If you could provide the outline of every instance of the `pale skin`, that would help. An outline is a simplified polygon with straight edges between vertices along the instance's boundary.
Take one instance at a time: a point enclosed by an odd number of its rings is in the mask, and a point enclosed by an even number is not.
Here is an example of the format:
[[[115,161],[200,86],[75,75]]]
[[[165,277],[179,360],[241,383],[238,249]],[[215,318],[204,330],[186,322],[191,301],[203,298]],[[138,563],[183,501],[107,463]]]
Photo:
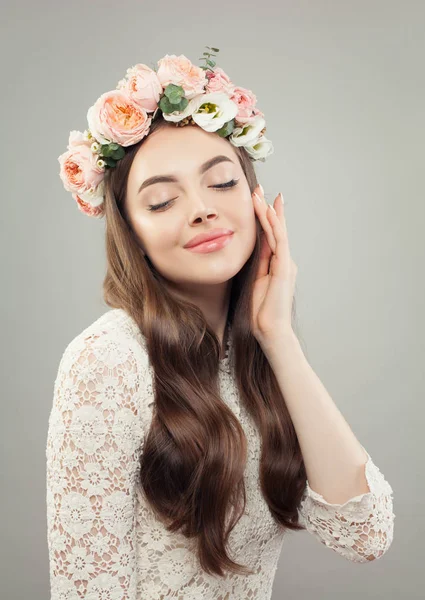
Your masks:
[[[237,274],[252,254],[256,238],[256,216],[249,186],[235,151],[228,141],[194,126],[178,127],[172,126],[151,133],[136,155],[129,173],[127,192],[127,209],[132,226],[140,241],[142,248],[156,268],[170,283],[176,293],[200,307],[209,325],[218,337],[223,349],[232,278]],[[189,251],[183,247],[193,237],[212,228],[227,228],[235,231],[231,243],[218,251],[206,254],[197,254]],[[155,183],[138,192],[140,186],[147,178],[163,174],[174,174],[178,181]],[[202,163],[218,155],[223,155],[231,160],[217,163],[201,175],[198,171]],[[220,192],[212,187],[228,182],[233,179],[238,179],[237,185]],[[169,200],[170,204],[154,212],[149,211],[149,205],[162,203]]]
[[[304,355],[291,325],[291,310],[297,267],[290,255],[283,201],[278,194],[273,203],[275,212],[268,207],[259,185],[255,190],[262,202],[252,195],[237,156],[228,141],[194,126],[172,127],[152,133],[135,156],[129,175],[127,191],[127,208],[132,225],[140,240],[141,247],[158,270],[166,277],[177,293],[200,307],[208,323],[223,345],[231,281],[252,254],[256,238],[256,216],[260,221],[264,232],[259,269],[253,292],[253,331],[275,374],[295,427],[300,444],[311,488],[332,503],[342,503],[355,496],[369,491],[364,468],[366,457],[364,450]],[[232,242],[217,252],[206,254],[191,253],[183,247],[194,235],[212,227],[230,228],[234,231]],[[178,181],[151,185],[138,192],[140,186],[147,178],[165,173],[174,175]],[[217,164],[201,175],[198,171],[201,164],[217,155],[224,155],[232,160]],[[239,178],[237,185],[219,193],[212,187]],[[170,201],[170,205],[156,212],[149,212],[149,205]]]

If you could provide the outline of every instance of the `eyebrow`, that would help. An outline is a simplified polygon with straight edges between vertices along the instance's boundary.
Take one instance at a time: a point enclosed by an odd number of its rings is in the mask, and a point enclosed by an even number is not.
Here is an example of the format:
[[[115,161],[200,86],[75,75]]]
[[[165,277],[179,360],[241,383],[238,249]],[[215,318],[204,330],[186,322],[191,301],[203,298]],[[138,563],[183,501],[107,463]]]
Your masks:
[[[139,194],[142,190],[149,186],[157,183],[166,182],[177,182],[178,178],[173,175],[156,175],[145,180],[141,185],[137,193]],[[204,174],[208,170],[217,164],[226,161],[234,163],[230,158],[224,155],[217,155],[202,164],[199,169],[199,174]]]

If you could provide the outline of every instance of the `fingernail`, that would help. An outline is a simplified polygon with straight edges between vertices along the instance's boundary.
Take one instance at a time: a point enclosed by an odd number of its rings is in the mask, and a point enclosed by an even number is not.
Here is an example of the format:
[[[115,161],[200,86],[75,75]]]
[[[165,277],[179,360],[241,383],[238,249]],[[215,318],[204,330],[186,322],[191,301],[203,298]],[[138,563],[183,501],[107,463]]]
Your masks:
[[[261,203],[262,203],[262,200],[259,195],[255,192],[254,191],[254,195],[258,202]]]
[[[261,184],[262,183],[259,183],[259,187],[261,191],[261,192],[263,195],[264,197],[264,190]]]
[[[279,192],[280,197],[282,204],[283,205],[284,205],[284,201],[283,196],[281,192]]]

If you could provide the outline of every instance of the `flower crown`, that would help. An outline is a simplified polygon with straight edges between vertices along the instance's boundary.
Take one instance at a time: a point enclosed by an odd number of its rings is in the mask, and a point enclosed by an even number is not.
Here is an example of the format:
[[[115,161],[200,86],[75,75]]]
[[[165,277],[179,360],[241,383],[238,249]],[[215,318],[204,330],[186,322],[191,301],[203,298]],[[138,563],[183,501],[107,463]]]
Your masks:
[[[66,190],[71,192],[80,210],[88,216],[101,217],[104,213],[104,176],[107,169],[115,167],[118,161],[125,156],[125,149],[137,143],[148,134],[152,121],[162,115],[163,119],[179,125],[196,124],[208,132],[215,132],[228,139],[235,146],[244,146],[251,160],[263,161],[274,151],[272,143],[263,135],[266,129],[264,115],[256,106],[257,98],[250,90],[234,85],[228,76],[210,57],[216,55],[206,51],[200,60],[205,60],[206,64],[198,67],[183,55],[164,55],[153,68],[140,63],[128,69],[125,77],[119,81],[115,89],[102,94],[87,113],[88,128],[83,132],[72,130],[69,136],[67,151],[59,156],[60,176]],[[207,47],[208,51],[219,52],[220,49]]]

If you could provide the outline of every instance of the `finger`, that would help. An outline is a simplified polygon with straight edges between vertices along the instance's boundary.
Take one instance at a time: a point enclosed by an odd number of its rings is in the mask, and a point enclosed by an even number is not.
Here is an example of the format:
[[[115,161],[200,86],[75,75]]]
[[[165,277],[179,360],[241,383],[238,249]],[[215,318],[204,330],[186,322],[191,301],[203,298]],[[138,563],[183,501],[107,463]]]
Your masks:
[[[272,251],[268,243],[266,235],[264,231],[261,234],[262,243],[261,243],[259,264],[257,274],[257,279],[265,276],[269,274],[270,266],[270,259],[272,255]]]
[[[267,204],[264,199],[258,187],[256,192],[255,190],[252,195],[256,213],[259,219],[261,225],[266,234],[267,240],[272,251],[275,252],[276,246],[276,241],[273,235],[273,228],[269,222],[267,218]]]
[[[284,216],[284,203],[282,195],[280,191],[276,198],[273,205],[281,223],[283,223],[285,219]]]
[[[267,217],[272,226],[274,238],[276,239],[276,250],[275,254],[278,259],[279,266],[280,264],[285,272],[289,274],[290,268],[290,254],[289,247],[286,224],[286,220],[283,214],[283,204],[282,207],[282,222],[276,213],[270,208],[267,212]]]

